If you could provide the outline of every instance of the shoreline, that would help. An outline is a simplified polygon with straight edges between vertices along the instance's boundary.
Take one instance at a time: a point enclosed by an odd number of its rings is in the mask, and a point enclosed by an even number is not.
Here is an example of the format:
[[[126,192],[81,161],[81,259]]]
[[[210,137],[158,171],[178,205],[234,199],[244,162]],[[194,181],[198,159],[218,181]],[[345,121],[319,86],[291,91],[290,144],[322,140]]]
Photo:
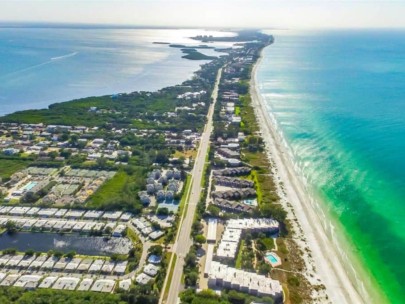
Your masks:
[[[312,284],[325,284],[327,297],[322,302],[331,303],[364,303],[377,302],[381,295],[371,295],[362,281],[364,271],[359,269],[362,274],[359,282],[356,270],[352,264],[345,264],[333,241],[329,239],[321,220],[315,209],[314,203],[307,192],[303,183],[296,172],[288,152],[283,143],[285,141],[278,132],[268,113],[263,99],[257,86],[257,69],[263,59],[263,49],[260,57],[254,65],[251,76],[250,87],[253,108],[266,146],[266,151],[273,168],[273,172],[277,181],[283,183],[283,188],[278,191],[281,199],[281,203],[288,213],[288,217],[296,234],[300,234],[300,241],[297,237],[296,243],[302,250],[307,268],[304,274]],[[308,246],[313,256],[307,252]],[[360,293],[356,288],[363,287]],[[326,216],[322,209],[322,216]]]

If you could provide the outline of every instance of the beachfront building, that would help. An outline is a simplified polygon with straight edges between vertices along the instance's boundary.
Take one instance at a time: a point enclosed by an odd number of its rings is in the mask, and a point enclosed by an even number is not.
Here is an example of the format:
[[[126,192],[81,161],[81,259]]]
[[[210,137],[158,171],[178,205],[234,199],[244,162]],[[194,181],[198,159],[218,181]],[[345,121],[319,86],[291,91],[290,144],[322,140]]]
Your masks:
[[[219,287],[229,289],[233,289],[239,291],[248,293],[257,296],[269,296],[275,299],[282,299],[282,287],[279,281],[260,275],[234,268],[228,266],[215,261],[210,262],[210,269],[208,273],[208,287],[215,289]]]
[[[237,255],[237,251],[239,247],[239,243],[242,235],[245,231],[255,232],[259,232],[274,233],[278,232],[279,227],[279,223],[272,219],[263,218],[259,219],[251,218],[245,219],[232,219],[227,221],[226,225],[217,249],[215,256],[216,259],[222,261],[231,261],[235,259]]]

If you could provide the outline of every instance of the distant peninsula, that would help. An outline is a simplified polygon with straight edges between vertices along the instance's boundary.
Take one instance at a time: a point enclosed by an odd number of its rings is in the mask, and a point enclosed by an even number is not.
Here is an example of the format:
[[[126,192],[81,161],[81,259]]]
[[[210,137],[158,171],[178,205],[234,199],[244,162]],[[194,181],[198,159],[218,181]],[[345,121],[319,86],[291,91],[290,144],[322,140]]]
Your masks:
[[[185,48],[202,49],[213,49],[215,48],[207,45],[190,46],[188,46],[180,44],[171,44],[168,46],[175,48]]]
[[[211,60],[216,59],[219,57],[213,56],[209,56],[199,52],[196,49],[192,48],[182,48],[181,51],[187,55],[182,56],[182,58],[193,60]]]

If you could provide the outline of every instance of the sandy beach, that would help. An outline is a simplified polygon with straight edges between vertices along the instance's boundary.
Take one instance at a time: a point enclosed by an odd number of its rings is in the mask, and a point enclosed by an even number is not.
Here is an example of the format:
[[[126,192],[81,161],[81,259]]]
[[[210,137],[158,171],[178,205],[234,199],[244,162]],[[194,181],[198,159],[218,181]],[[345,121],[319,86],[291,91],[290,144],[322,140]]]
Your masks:
[[[258,90],[256,79],[257,69],[262,59],[261,57],[252,70],[251,88],[252,104],[264,138],[270,161],[273,166],[274,175],[277,181],[283,185],[279,187],[279,194],[293,226],[295,233],[294,237],[302,250],[307,268],[304,274],[312,284],[324,284],[326,288],[326,294],[319,294],[313,295],[314,303],[351,303],[369,303],[377,300],[371,300],[364,287],[360,293],[348,267],[354,268],[344,262],[336,248],[336,244],[330,240],[324,229],[320,216],[324,216],[314,206],[309,195],[306,190],[303,182],[296,172],[291,158],[284,144],[284,140],[278,132],[267,111],[263,100]]]

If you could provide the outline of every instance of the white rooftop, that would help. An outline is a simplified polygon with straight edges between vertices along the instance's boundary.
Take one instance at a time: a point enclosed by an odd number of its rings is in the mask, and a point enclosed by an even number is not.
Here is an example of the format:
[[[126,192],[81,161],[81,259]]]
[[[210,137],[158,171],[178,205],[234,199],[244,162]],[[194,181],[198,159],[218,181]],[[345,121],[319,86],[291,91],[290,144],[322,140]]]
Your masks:
[[[80,282],[79,288],[78,286],[77,290],[80,291],[88,291],[93,283],[94,281],[94,280],[90,278],[86,278],[84,279]]]
[[[58,278],[54,276],[50,276],[45,278],[44,278],[40,285],[37,287],[42,288],[50,288],[57,279]]]
[[[100,280],[96,280],[91,289],[91,291],[104,292],[108,292],[109,294],[113,290],[115,285],[115,281],[114,280],[102,279],[98,279]]]
[[[52,288],[54,289],[58,289],[73,290],[75,289],[80,280],[79,278],[71,277],[60,277],[53,286]]]

